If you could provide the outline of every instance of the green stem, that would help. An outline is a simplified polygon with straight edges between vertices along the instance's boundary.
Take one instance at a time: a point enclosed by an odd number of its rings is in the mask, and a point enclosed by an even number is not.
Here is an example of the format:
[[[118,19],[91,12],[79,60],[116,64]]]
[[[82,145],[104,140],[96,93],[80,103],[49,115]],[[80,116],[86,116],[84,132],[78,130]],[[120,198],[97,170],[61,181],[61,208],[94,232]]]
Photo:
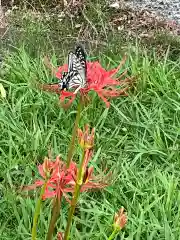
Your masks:
[[[64,239],[64,240],[68,240],[69,238],[70,229],[74,213],[78,198],[81,186],[78,184],[76,184],[74,195],[70,209],[68,215],[68,220],[65,232]]]
[[[109,236],[108,240],[110,240],[114,239],[119,231],[116,230],[118,229],[114,229],[114,230],[110,236]]]
[[[81,112],[83,107],[83,104],[82,97],[80,97],[80,101],[78,105],[77,111],[76,118],[72,134],[71,143],[70,141],[69,148],[67,158],[67,164],[66,162],[67,169],[70,165],[70,163],[73,156],[75,145],[75,141],[77,133],[78,126],[80,119]]]
[[[42,188],[41,189],[40,195],[35,208],[35,213],[33,219],[32,235],[32,238],[30,239],[34,240],[36,239],[37,231],[37,225],[38,219],[40,212],[42,201],[42,195],[43,197],[47,184],[47,180],[49,179],[46,179]]]
[[[59,215],[61,203],[61,198],[62,194],[61,196],[55,198],[54,201],[55,201],[54,204],[52,211],[52,214],[51,219],[49,225],[47,236],[46,240],[47,239],[48,240],[52,240],[55,226],[56,223]]]
[[[69,238],[70,229],[74,213],[75,209],[78,199],[80,192],[81,187],[83,182],[83,176],[84,174],[83,169],[83,165],[85,157],[85,155],[86,151],[84,149],[83,151],[82,158],[80,164],[78,172],[77,179],[74,192],[72,201],[70,209],[68,215],[68,219],[66,228],[64,238],[64,240],[68,240]]]

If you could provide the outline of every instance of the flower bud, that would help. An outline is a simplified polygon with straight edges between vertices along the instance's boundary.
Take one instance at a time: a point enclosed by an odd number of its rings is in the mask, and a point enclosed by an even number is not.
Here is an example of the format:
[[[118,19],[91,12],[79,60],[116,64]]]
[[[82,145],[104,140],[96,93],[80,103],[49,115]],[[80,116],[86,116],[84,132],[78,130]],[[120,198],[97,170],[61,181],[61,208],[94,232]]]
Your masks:
[[[125,213],[124,212],[124,208],[122,208],[124,207],[120,208],[119,212],[115,214],[114,219],[114,225],[113,223],[114,229],[115,229],[119,231],[126,225],[127,221],[127,217]]]
[[[94,142],[95,128],[92,129],[91,133],[89,133],[89,126],[87,125],[86,124],[85,129],[84,133],[81,129],[78,129],[78,142],[81,147],[81,148],[85,149],[89,149],[93,148]]]

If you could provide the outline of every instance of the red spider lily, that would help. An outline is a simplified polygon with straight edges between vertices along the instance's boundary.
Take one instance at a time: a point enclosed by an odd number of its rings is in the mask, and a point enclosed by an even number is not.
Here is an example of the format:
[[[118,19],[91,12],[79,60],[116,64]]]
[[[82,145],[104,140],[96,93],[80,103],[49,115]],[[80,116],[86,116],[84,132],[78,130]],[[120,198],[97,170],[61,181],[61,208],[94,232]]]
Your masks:
[[[92,157],[93,153],[94,137],[95,133],[95,129],[93,128],[90,133],[89,126],[87,125],[86,124],[85,129],[84,133],[81,129],[78,129],[78,140],[80,145],[84,150],[84,157],[82,167],[82,181],[81,192],[86,191],[90,189],[100,189],[105,187],[109,184],[105,183],[105,178],[100,178],[100,176],[94,176],[93,173],[94,169],[91,165],[88,169],[88,164],[90,161]]]
[[[95,128],[92,129],[90,133],[89,127],[88,123],[85,127],[84,133],[81,129],[78,129],[78,141],[80,145],[84,150],[84,156],[82,168],[83,170],[82,174],[84,175],[86,171],[87,178],[90,174],[91,176],[91,170],[89,174],[89,172],[88,167],[87,169],[88,164],[92,157],[93,152],[94,140],[95,132]]]
[[[85,154],[83,162],[83,167],[82,165],[83,171],[82,170],[83,177],[81,187],[81,192],[88,191],[94,189],[102,189],[109,185],[106,180],[106,179],[109,180],[109,174],[104,177],[105,176],[99,175],[97,176],[93,175],[94,168],[92,166],[88,167],[88,163],[89,163],[92,157],[92,149],[87,149],[85,153]],[[79,170],[76,163],[72,162],[71,163],[70,168],[69,172],[70,171],[72,175],[72,179],[70,182],[70,188],[68,188],[67,187],[66,192],[73,192],[73,186],[77,185],[76,184],[77,178],[77,174]]]
[[[105,177],[100,176],[102,175],[96,176],[93,175],[94,168],[92,166],[88,168],[87,166],[84,170],[85,165],[84,163],[83,169],[84,171],[83,178],[81,186],[81,190],[79,191],[83,192],[88,191],[94,189],[102,189],[109,185],[106,181],[109,177],[109,175],[108,175]],[[72,187],[76,185],[77,175],[76,173],[73,177],[74,181],[71,181],[71,188],[67,189],[66,190],[66,191],[71,192],[73,192]],[[75,169],[77,170],[73,171],[77,173],[79,169],[78,170],[77,165],[75,165]]]
[[[71,161],[69,168],[67,168],[65,163],[57,156],[56,161],[51,161],[46,158],[43,164],[38,166],[38,169],[42,179],[37,181],[32,185],[25,187],[24,190],[29,190],[34,189],[43,185],[47,180],[47,186],[43,195],[43,199],[64,196],[69,203],[70,201],[66,193],[73,193],[75,185],[78,180],[78,171],[80,171],[77,166],[76,162]],[[88,124],[87,126],[86,124],[84,133],[81,129],[78,129],[78,136],[79,142],[84,151],[84,155],[82,167],[81,184],[81,192],[86,191],[92,189],[101,189],[109,185],[105,182],[105,178],[100,178],[98,175],[97,177],[93,175],[93,167],[87,167],[92,157],[93,152],[94,138],[95,132],[94,127],[90,132]]]
[[[113,76],[117,73],[124,63],[126,58],[124,58],[116,69],[111,69],[113,70],[108,71],[103,68],[98,61],[94,62],[87,62],[87,85],[85,88],[81,88],[80,91],[81,94],[86,94],[90,91],[95,91],[101,99],[105,102],[106,106],[107,107],[111,106],[107,99],[108,98],[118,97],[118,96],[122,95],[127,96],[126,90],[127,91],[129,87],[129,86],[125,87],[121,89],[116,87],[119,86],[123,86],[130,83],[131,79],[127,78],[123,80],[119,80],[126,74],[127,71],[124,71],[118,78],[114,79],[113,80]],[[76,92],[72,92],[61,90],[60,89],[58,84],[53,84],[51,85],[45,84],[41,85],[40,84],[40,88],[44,90],[54,92],[60,95],[60,102],[66,107],[70,106],[72,102],[73,102],[75,98],[77,93]],[[68,65],[66,64],[62,66],[60,66],[55,72],[55,70],[46,57],[45,61],[46,65],[51,69],[53,74],[55,73],[55,76],[60,79],[62,76],[63,72],[68,70]],[[64,103],[67,98],[68,102],[66,104]]]
[[[33,184],[29,186],[24,187],[24,190],[31,190],[40,187],[44,184],[46,178],[48,177],[47,186],[45,192],[43,196],[43,200],[47,199],[48,198],[59,197],[64,196],[66,200],[70,203],[70,201],[66,193],[70,193],[74,192],[74,187],[76,183],[78,170],[77,166],[75,162],[71,161],[70,167],[67,170],[66,166],[65,162],[64,162],[57,157],[55,162],[46,159],[43,164],[38,166],[38,169],[40,174],[43,179],[39,180],[38,180]],[[83,167],[85,172],[82,186],[81,191],[81,192],[96,188],[97,189],[101,189],[108,185],[101,180],[100,182],[100,178],[93,177],[93,169],[91,166],[88,170],[87,165],[90,160],[91,155],[86,154],[85,158],[85,163]],[[99,181],[98,183],[97,180]]]
[[[109,174],[105,177],[100,176],[102,175],[94,176],[93,173],[94,169],[91,165],[91,167],[87,168],[86,169],[83,180],[83,184],[81,188],[81,192],[82,192],[94,189],[102,189],[108,186],[110,184],[105,180],[109,180],[109,178],[110,174]]]
[[[24,190],[29,190],[34,189],[37,187],[41,187],[44,183],[46,178],[48,177],[46,190],[43,196],[43,200],[47,198],[51,198],[57,196],[61,197],[63,194],[67,201],[69,201],[66,194],[67,192],[71,192],[73,191],[74,181],[73,177],[76,173],[72,171],[76,171],[76,169],[74,163],[72,162],[68,170],[66,170],[66,166],[64,162],[59,159],[59,157],[57,157],[55,162],[46,159],[43,164],[38,166],[38,169],[40,174],[43,179],[42,180],[38,180],[32,185],[25,187]]]
[[[119,212],[115,214],[114,219],[114,228],[118,230],[119,231],[126,225],[127,221],[127,216],[124,212],[124,208],[122,208],[124,207],[120,208]]]

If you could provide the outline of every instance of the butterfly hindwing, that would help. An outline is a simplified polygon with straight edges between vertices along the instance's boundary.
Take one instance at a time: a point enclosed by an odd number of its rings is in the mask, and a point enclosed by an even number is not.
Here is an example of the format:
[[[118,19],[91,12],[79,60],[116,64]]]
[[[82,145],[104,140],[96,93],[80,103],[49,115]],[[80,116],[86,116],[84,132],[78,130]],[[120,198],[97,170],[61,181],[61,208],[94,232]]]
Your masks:
[[[83,80],[78,72],[73,72],[72,76],[69,82],[69,88],[77,87],[82,86],[83,88],[84,84]]]

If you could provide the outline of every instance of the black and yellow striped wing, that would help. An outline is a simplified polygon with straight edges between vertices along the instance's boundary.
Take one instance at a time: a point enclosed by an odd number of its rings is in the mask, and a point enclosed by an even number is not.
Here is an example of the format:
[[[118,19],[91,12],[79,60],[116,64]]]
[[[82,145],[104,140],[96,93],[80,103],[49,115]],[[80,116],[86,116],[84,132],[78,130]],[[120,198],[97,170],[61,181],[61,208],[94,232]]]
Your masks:
[[[86,55],[82,47],[80,46],[79,46],[75,49],[75,53],[71,52],[69,53],[68,58],[68,72],[63,74],[60,84],[62,89],[68,88],[66,89],[77,88],[79,89],[85,87],[86,83],[86,74],[87,70],[86,61]]]

